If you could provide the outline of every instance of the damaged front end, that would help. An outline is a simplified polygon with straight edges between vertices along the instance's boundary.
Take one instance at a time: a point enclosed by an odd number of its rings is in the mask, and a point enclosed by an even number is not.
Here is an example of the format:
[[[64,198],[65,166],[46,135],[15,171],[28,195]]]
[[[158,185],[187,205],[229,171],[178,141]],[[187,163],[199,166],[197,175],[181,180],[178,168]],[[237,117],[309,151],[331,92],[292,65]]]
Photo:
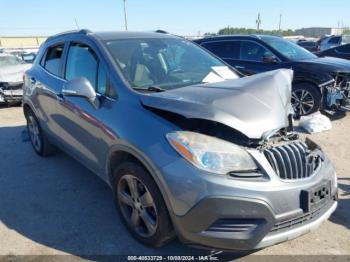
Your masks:
[[[17,103],[21,102],[22,101],[23,93],[23,84],[22,82],[16,83],[9,83],[4,82],[0,83],[0,103],[6,104]]]
[[[292,126],[291,93],[292,70],[277,70],[275,71],[236,80],[203,85],[185,87],[155,94],[141,95],[141,100],[144,107],[179,127],[180,130],[167,135],[167,139],[177,152],[194,165],[208,172],[229,175],[236,178],[243,178],[266,179],[264,173],[259,171],[259,164],[253,165],[263,154],[278,177],[283,180],[295,180],[307,178],[316,173],[323,159],[322,151],[311,141],[300,141]],[[258,155],[252,163],[249,156]],[[250,152],[248,156],[242,152]]]
[[[327,82],[320,85],[324,98],[325,104],[325,108],[329,110],[335,111],[339,110],[346,111],[350,111],[350,73],[336,72],[332,74],[333,80]]]

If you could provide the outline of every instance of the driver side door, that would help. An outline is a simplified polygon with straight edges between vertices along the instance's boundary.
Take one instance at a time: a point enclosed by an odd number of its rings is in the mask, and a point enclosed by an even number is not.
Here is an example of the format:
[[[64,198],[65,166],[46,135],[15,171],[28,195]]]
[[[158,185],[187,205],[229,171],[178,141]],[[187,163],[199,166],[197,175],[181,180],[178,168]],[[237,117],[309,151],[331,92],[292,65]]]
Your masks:
[[[254,41],[249,40],[241,40],[240,43],[239,63],[239,67],[235,67],[246,75],[252,75],[258,73],[269,71],[281,68],[280,60],[268,49],[259,43]]]
[[[98,107],[94,107],[86,98],[75,96],[62,96],[59,106],[59,123],[61,127],[61,136],[64,141],[64,145],[66,150],[86,166],[98,173],[104,169],[104,157],[108,149],[108,138],[105,131],[106,127],[102,122],[103,117],[111,106],[112,101],[105,98],[108,82],[108,78],[107,67],[99,58],[96,52],[87,44],[79,42],[74,42],[69,45],[66,57],[66,65],[64,71],[64,77],[67,82],[82,77],[86,78],[94,88],[100,102]],[[65,89],[65,83],[62,88]]]

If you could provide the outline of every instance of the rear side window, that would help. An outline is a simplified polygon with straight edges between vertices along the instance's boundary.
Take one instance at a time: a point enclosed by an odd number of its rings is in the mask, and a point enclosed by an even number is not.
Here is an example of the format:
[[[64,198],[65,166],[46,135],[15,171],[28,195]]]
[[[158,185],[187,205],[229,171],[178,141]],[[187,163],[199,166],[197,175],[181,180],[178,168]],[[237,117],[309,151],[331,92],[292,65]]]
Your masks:
[[[239,41],[219,41],[217,42],[210,42],[204,43],[201,45],[216,55],[221,58],[232,59],[239,59],[240,43]]]
[[[302,42],[298,44],[301,46],[304,47],[315,47],[316,46],[316,42]]]
[[[330,44],[338,44],[340,42],[341,38],[342,37],[333,37],[327,42]]]
[[[55,75],[59,76],[60,74],[60,69],[62,58],[64,46],[64,44],[60,45],[48,48],[45,58],[42,64],[42,65],[46,70]]]
[[[97,92],[104,95],[107,91],[108,82],[107,79],[107,73],[105,68],[99,61],[95,53],[88,45],[76,43],[71,45],[68,52],[65,76],[66,80],[72,80],[80,77],[84,77],[88,79]]]
[[[262,62],[264,57],[267,56],[272,56],[273,54],[267,49],[261,45],[257,43],[250,41],[242,41],[241,44],[241,52],[240,57],[242,60],[251,61]]]

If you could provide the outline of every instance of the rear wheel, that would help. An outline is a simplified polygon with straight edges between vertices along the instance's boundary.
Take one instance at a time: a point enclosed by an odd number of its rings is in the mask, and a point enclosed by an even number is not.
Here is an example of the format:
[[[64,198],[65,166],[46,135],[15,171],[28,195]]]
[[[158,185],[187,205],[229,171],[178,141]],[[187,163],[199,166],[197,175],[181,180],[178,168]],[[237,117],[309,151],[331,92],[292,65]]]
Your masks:
[[[27,129],[29,136],[30,140],[34,150],[38,155],[43,156],[47,156],[53,153],[54,151],[54,147],[49,141],[43,132],[41,128],[37,119],[34,114],[31,110],[26,111]]]
[[[164,245],[167,241],[171,240],[174,234],[172,228],[168,212],[160,191],[148,172],[140,164],[132,162],[125,162],[118,167],[114,173],[114,200],[118,211],[124,223],[135,238],[144,244],[157,247]]]
[[[311,114],[319,110],[321,105],[321,96],[320,92],[316,88],[316,87],[311,84],[307,83],[300,83],[302,84],[297,84],[293,86],[292,95],[292,105],[297,116],[302,116]]]

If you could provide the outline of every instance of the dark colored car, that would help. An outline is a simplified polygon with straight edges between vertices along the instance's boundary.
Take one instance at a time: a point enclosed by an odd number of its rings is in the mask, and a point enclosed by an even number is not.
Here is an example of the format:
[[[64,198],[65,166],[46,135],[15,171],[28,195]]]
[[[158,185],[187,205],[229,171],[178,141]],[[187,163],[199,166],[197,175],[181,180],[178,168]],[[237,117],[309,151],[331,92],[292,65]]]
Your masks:
[[[314,41],[298,41],[297,44],[302,47],[309,51],[314,53],[315,52],[319,51],[318,43]]]
[[[329,49],[316,53],[319,57],[333,57],[345,59],[350,60],[350,44],[347,44],[339,46]]]
[[[349,88],[350,78],[350,62],[341,59],[333,58],[320,58],[294,43],[275,36],[257,35],[244,36],[240,35],[236,36],[224,36],[200,39],[194,41],[211,52],[221,58],[233,67],[246,75],[250,75],[277,69],[282,68],[289,68],[294,70],[292,102],[295,111],[297,115],[305,115],[310,114],[321,109],[335,110],[340,109],[345,110],[349,110],[350,96]]]
[[[252,76],[240,78],[229,66],[194,43],[182,38],[163,33],[115,32],[94,33],[84,30],[50,37],[41,47],[33,66],[25,75],[23,107],[31,142],[35,152],[41,156],[46,156],[53,152],[54,146],[61,148],[95,173],[111,187],[118,212],[126,226],[135,238],[148,245],[161,246],[177,235],[183,242],[218,249],[257,249],[295,238],[316,228],[333,213],[337,205],[337,178],[334,168],[319,146],[310,140],[299,140],[291,127],[291,85],[293,72],[287,68]]]

